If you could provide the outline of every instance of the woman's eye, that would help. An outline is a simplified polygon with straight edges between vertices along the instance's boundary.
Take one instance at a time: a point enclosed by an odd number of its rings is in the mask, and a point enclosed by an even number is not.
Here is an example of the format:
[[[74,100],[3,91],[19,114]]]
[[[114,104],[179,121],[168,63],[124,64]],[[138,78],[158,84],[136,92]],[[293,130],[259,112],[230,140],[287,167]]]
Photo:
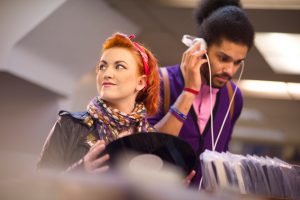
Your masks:
[[[105,68],[106,68],[104,64],[100,64],[99,66],[99,70],[105,70]]]
[[[126,69],[126,67],[125,66],[121,64],[117,64],[116,67],[116,69]]]

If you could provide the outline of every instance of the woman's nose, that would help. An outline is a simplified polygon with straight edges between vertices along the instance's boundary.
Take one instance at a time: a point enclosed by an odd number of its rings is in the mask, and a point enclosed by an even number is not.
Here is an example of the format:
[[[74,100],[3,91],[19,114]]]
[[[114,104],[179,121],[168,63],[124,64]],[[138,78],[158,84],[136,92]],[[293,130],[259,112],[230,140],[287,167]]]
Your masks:
[[[113,78],[113,75],[114,73],[111,67],[108,67],[104,72],[104,78]]]

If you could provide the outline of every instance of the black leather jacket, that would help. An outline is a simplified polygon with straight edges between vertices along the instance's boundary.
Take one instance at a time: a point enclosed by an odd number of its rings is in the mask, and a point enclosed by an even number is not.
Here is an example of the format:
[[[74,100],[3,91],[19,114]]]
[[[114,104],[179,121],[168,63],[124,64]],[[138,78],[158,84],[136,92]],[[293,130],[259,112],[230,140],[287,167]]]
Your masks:
[[[75,164],[79,162],[89,150],[91,145],[89,145],[91,138],[95,140],[99,139],[97,128],[96,130],[95,125],[86,123],[86,119],[90,115],[86,112],[75,112],[73,113],[65,111],[60,111],[59,118],[50,132],[47,138],[42,151],[40,159],[37,166],[38,170],[47,169],[53,169],[61,171],[65,171]]]

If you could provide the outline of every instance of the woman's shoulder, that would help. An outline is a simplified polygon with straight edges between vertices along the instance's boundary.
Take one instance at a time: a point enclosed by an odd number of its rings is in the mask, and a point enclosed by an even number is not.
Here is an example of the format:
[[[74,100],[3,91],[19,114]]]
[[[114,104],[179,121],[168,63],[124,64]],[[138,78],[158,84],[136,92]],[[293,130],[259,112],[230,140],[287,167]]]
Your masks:
[[[72,123],[79,124],[89,127],[91,127],[94,123],[94,122],[90,115],[87,111],[77,112],[72,112],[64,110],[62,110],[58,112],[59,118],[58,122],[62,124],[68,124]]]
[[[60,111],[59,111],[58,115],[62,117],[65,116],[67,116],[75,119],[82,120],[89,116],[89,113],[87,111],[77,112],[73,112],[62,110]]]
[[[72,141],[79,141],[85,143],[87,139],[86,137],[90,135],[95,135],[95,124],[89,113],[85,111],[86,112],[73,112],[62,110],[58,112],[59,118],[55,126],[56,127],[54,132],[62,137],[65,137]]]

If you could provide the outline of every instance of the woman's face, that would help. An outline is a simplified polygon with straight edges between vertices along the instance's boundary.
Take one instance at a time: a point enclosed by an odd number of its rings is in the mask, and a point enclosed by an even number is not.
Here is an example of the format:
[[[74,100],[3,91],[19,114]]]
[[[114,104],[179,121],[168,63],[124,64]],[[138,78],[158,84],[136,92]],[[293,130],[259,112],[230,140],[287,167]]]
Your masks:
[[[99,94],[103,100],[105,100],[108,105],[113,106],[125,105],[130,106],[134,105],[136,97],[139,91],[145,87],[146,83],[146,79],[145,75],[140,75],[138,71],[137,55],[133,52],[128,49],[120,47],[114,47],[104,51],[101,57],[99,65],[97,71],[97,89]]]

